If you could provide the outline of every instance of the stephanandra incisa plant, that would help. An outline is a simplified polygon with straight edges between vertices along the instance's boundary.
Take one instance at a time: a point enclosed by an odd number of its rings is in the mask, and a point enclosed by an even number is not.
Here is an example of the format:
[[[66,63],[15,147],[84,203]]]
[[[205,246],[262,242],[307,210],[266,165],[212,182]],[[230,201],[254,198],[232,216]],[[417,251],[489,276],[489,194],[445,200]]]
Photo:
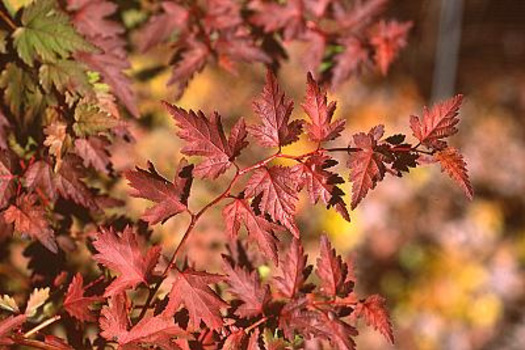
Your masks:
[[[424,111],[422,117],[411,116],[410,125],[417,144],[408,143],[400,133],[384,138],[384,127],[378,124],[369,131],[354,134],[347,147],[327,147],[328,142],[338,139],[345,126],[344,119],[332,120],[336,102],[328,102],[326,93],[309,74],[306,95],[302,107],[308,119],[290,120],[294,103],[284,95],[272,73],[268,72],[263,92],[252,105],[259,123],[247,125],[241,117],[226,136],[218,113],[207,116],[202,112],[187,111],[169,103],[163,103],[178,126],[177,135],[187,143],[181,152],[189,157],[198,156],[202,159],[191,165],[185,158],[181,160],[173,181],[165,179],[150,162],[148,169],[138,169],[125,173],[135,196],[150,200],[155,204],[144,212],[142,219],[153,225],[183,214],[190,215],[190,222],[179,244],[163,269],[158,269],[161,253],[161,246],[148,247],[129,225],[121,233],[111,228],[102,228],[95,234],[93,259],[113,274],[105,274],[86,286],[80,273],[76,275],[65,292],[61,307],[53,317],[24,334],[16,331],[49,299],[49,289],[37,289],[30,297],[23,314],[12,297],[4,296],[1,304],[15,314],[0,323],[2,343],[33,345],[43,348],[70,348],[65,342],[55,336],[46,336],[43,341],[28,339],[50,321],[56,321],[61,315],[73,317],[84,327],[91,322],[98,323],[100,333],[94,343],[98,346],[116,344],[123,349],[135,349],[145,345],[169,349],[275,349],[300,348],[304,340],[314,338],[326,340],[334,349],[355,349],[356,321],[362,319],[393,343],[394,337],[383,297],[374,295],[363,298],[355,294],[353,266],[336,253],[325,235],[320,238],[320,254],[315,265],[317,285],[307,282],[313,266],[309,265],[300,240],[300,233],[294,218],[299,193],[306,190],[313,204],[321,202],[350,221],[350,216],[340,186],[345,180],[330,169],[338,165],[332,154],[339,152],[346,154],[352,188],[352,210],[387,175],[399,176],[423,162],[437,162],[458,183],[470,199],[472,192],[462,156],[455,148],[448,146],[446,139],[457,132],[458,112],[462,99],[461,94]],[[224,256],[223,275],[192,269],[191,256],[181,259],[181,250],[190,235],[195,232],[202,214],[221,205],[230,254]],[[230,167],[234,173],[224,191],[199,210],[188,207],[188,202],[194,176],[211,180],[227,176]],[[272,155],[241,169],[235,159],[247,148],[249,136],[260,146],[276,150]],[[314,150],[300,155],[288,155],[281,148],[297,141],[303,132],[316,146]],[[275,267],[273,276],[262,281],[253,262],[262,259]],[[24,220],[13,206],[4,215],[18,226]],[[160,294],[161,286],[170,274],[173,280],[166,295]],[[294,166],[274,165],[274,161],[281,158],[293,160]],[[285,248],[278,239],[286,236],[285,230],[291,233],[291,241]],[[246,252],[246,245],[256,245],[261,256]],[[105,287],[99,295],[89,290],[98,284]],[[140,288],[146,288],[145,301],[138,298]],[[246,237],[239,238],[240,226],[246,226]],[[103,305],[97,318],[93,307],[98,303]]]
[[[290,121],[293,104],[282,92],[274,75],[268,73],[264,90],[253,106],[258,123],[248,125],[240,118],[225,137],[220,116],[189,111],[164,103],[178,126],[178,136],[187,143],[182,151],[190,160],[181,159],[173,181],[166,180],[153,166],[125,173],[134,195],[155,202],[138,223],[105,215],[105,208],[121,205],[110,197],[112,186],[121,175],[112,170],[108,145],[130,138],[114,97],[133,115],[139,115],[125,70],[127,43],[121,38],[126,29],[115,21],[116,4],[105,0],[81,1],[36,0],[16,12],[0,5],[0,85],[3,102],[0,112],[0,238],[9,240],[14,231],[34,240],[23,252],[29,259],[30,278],[15,279],[27,290],[34,288],[26,300],[19,295],[1,295],[0,348],[21,346],[44,349],[140,348],[187,349],[274,349],[301,348],[309,339],[317,339],[337,349],[354,349],[357,322],[362,319],[392,342],[394,338],[384,299],[380,295],[356,296],[353,265],[338,255],[323,235],[315,267],[308,264],[294,215],[300,192],[307,192],[313,204],[321,202],[350,221],[341,187],[345,181],[334,169],[349,168],[352,210],[386,175],[400,176],[419,165],[437,162],[471,198],[472,190],[462,155],[445,140],[457,132],[458,112],[462,99],[459,95],[409,119],[415,143],[407,143],[405,135],[397,134],[385,138],[383,125],[355,135],[338,147],[329,143],[340,138],[345,120],[333,120],[335,102],[328,102],[321,81],[335,86],[363,68],[375,65],[384,73],[405,42],[410,23],[378,21],[385,0],[355,2],[334,0],[248,1],[165,1],[151,10],[152,15],[138,30],[138,45],[141,51],[175,39],[172,82],[180,86],[179,93],[193,74],[213,60],[231,71],[236,61],[263,62],[275,68],[285,58],[283,43],[296,40],[307,42],[315,54],[307,59],[320,80],[308,75],[306,99],[302,105],[306,118]],[[204,212],[222,209],[227,247],[221,275],[195,270],[191,256],[182,256],[188,237],[197,232]],[[171,256],[165,257],[160,246],[150,246],[145,222],[153,226],[177,215],[188,215],[191,222]],[[223,193],[199,209],[187,206],[194,177],[226,182]],[[98,263],[97,276],[84,283],[88,268],[81,269],[72,257],[80,244],[91,248],[92,263]],[[250,142],[274,151],[272,155],[244,168],[237,159]],[[303,155],[288,155],[282,148],[297,141],[302,134],[317,146]],[[260,264],[272,267],[271,275],[260,275]],[[2,260],[9,256],[8,244],[2,244]],[[337,167],[336,155],[348,162]],[[283,158],[294,165],[278,165]]]

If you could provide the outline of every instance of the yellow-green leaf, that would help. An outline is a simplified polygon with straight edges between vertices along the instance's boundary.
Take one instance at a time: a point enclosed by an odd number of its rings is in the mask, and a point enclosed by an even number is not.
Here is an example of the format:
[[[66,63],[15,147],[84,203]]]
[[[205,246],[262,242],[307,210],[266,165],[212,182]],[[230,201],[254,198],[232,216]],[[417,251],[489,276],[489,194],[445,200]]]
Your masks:
[[[0,298],[0,308],[8,311],[14,313],[20,313],[19,308],[15,300],[11,296],[7,295],[2,295]]]
[[[50,290],[47,286],[46,288],[35,288],[31,294],[28,301],[25,313],[27,317],[31,317],[35,315],[38,308],[44,304],[49,297],[49,294]]]
[[[55,62],[61,58],[68,58],[74,51],[97,51],[94,47],[82,38],[70,24],[68,16],[59,9],[55,0],[40,0],[32,3],[24,9],[21,19],[23,26],[16,29],[13,34],[14,44],[20,58],[31,67],[35,59],[39,59],[45,62]]]
[[[101,110],[97,107],[86,104],[79,104],[75,110],[75,122],[73,126],[73,130],[78,137],[84,137],[106,131],[118,125],[118,120],[114,118],[107,113]]]

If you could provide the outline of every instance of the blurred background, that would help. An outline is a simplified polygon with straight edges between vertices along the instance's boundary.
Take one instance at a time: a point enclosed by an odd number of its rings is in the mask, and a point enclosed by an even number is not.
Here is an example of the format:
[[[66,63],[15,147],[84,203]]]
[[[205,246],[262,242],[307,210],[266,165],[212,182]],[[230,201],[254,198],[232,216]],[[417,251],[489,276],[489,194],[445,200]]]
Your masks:
[[[397,349],[451,349],[455,350],[492,349],[525,349],[525,136],[524,124],[525,100],[525,0],[405,0],[391,2],[387,16],[415,22],[407,46],[385,79],[375,72],[352,80],[330,94],[338,103],[336,117],[346,119],[349,126],[346,134],[334,144],[345,147],[352,133],[366,130],[379,123],[386,123],[387,133],[401,132],[411,135],[408,123],[410,114],[420,114],[423,106],[458,93],[466,94],[466,102],[461,111],[460,131],[451,141],[465,155],[476,194],[473,202],[468,202],[457,187],[435,166],[418,168],[403,179],[388,177],[353,214],[351,223],[344,222],[336,213],[320,206],[312,207],[305,197],[301,199],[299,221],[311,264],[315,262],[319,235],[324,232],[330,236],[339,252],[355,259],[360,293],[380,293],[387,298],[395,329]],[[119,170],[144,165],[150,159],[164,175],[171,176],[179,159],[181,146],[173,131],[174,125],[159,103],[162,98],[186,108],[201,109],[207,114],[217,109],[229,126],[240,116],[255,120],[250,103],[263,87],[264,67],[257,64],[241,67],[237,76],[209,67],[194,78],[180,102],[169,100],[173,93],[166,85],[170,72],[136,83],[143,118],[133,128],[136,144],[115,146],[114,160]],[[219,261],[224,237],[218,209],[200,223],[189,245],[198,267],[212,269]],[[292,55],[279,74],[279,81],[298,107],[305,93],[306,74],[300,61],[305,49],[299,45],[289,46]],[[174,249],[187,223],[184,218],[178,217],[155,229],[154,238],[163,241],[166,250]],[[166,63],[169,54],[160,49],[132,58],[133,74],[140,76]],[[196,181],[192,206],[200,207],[223,189],[224,184]],[[376,332],[363,328],[357,344],[359,349],[392,349]],[[127,201],[128,212],[138,218],[148,203],[127,197],[128,186],[124,182],[120,185],[121,197]],[[240,160],[248,165],[267,154],[253,146],[251,156]],[[298,152],[310,146],[303,140],[288,151]],[[302,110],[296,107],[295,117],[301,116]],[[350,192],[348,183],[343,190]]]

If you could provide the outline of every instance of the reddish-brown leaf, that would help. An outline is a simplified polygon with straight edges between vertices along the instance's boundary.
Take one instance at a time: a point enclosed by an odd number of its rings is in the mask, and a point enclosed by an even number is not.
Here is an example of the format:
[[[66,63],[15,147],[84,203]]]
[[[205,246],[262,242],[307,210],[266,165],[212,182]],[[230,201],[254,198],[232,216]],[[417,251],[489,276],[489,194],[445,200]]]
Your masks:
[[[375,29],[370,39],[370,42],[374,48],[376,65],[379,67],[382,74],[386,75],[391,64],[398,54],[400,50],[404,48],[407,44],[407,39],[408,33],[412,26],[412,22],[407,22],[401,23],[394,20],[387,22],[381,20]]]
[[[76,203],[92,210],[98,210],[98,206],[95,201],[93,194],[80,179],[85,176],[85,169],[81,166],[79,158],[72,156],[66,156],[63,161],[59,171],[54,176],[54,181],[56,190],[63,198],[71,200]]]
[[[226,350],[235,350],[242,349],[242,344],[245,337],[245,334],[242,328],[231,333],[226,339],[221,349]]]
[[[156,346],[162,349],[180,349],[171,338],[178,337],[185,337],[187,336],[186,332],[177,326],[174,322],[172,317],[167,317],[162,314],[157,316],[147,316],[142,319],[125,334],[118,339],[120,345],[135,344]],[[142,349],[142,347],[137,347],[137,349]]]
[[[164,313],[172,317],[182,304],[189,311],[189,327],[193,330],[198,330],[202,320],[210,329],[218,329],[222,327],[223,323],[220,310],[229,306],[207,285],[221,282],[224,278],[223,276],[206,273],[187,269],[186,271],[177,271],[172,288],[169,294],[169,300]]]
[[[268,286],[262,286],[256,271],[250,272],[238,266],[232,267],[228,261],[224,260],[223,265],[223,269],[227,276],[226,281],[230,287],[229,292],[244,303],[236,309],[236,314],[241,317],[248,318],[256,316],[263,313],[265,305],[268,303],[270,296]]]
[[[68,8],[73,14],[73,23],[78,31],[88,39],[88,41],[100,49],[98,53],[79,52],[75,55],[77,59],[83,62],[92,70],[100,73],[104,82],[110,86],[113,92],[126,107],[133,116],[138,117],[139,112],[135,102],[134,94],[131,88],[131,80],[122,72],[130,67],[125,48],[126,42],[119,36],[124,32],[124,28],[118,23],[106,18],[114,15],[117,9],[117,5],[105,0],[86,1],[70,0],[68,4]]]
[[[54,179],[54,175],[53,171],[51,167],[47,162],[43,161],[37,161],[28,167],[24,175],[25,184],[28,189],[33,190],[38,189],[42,191],[42,193],[46,195],[48,200],[54,201],[58,195],[56,189]]]
[[[168,85],[178,84],[176,89],[174,98],[177,99],[181,97],[184,89],[195,73],[200,72],[205,66],[211,53],[208,47],[203,43],[198,41],[193,38],[185,39],[184,45],[184,49],[181,49],[176,56],[177,59],[173,68],[171,77],[168,82]]]
[[[305,102],[301,105],[311,121],[311,123],[306,123],[306,130],[309,137],[312,141],[319,143],[332,140],[340,136],[340,133],[344,130],[345,122],[344,118],[336,121],[332,122],[333,115],[336,108],[336,102],[333,101],[328,104],[327,99],[327,94],[312,77],[311,73],[308,73],[307,80],[307,88]]]
[[[359,71],[369,60],[367,49],[363,46],[362,42],[354,37],[343,38],[341,43],[344,49],[344,51],[338,54],[335,58],[335,65],[332,72],[332,86],[337,87],[354,75],[360,72]]]
[[[463,99],[463,95],[456,95],[455,97],[436,104],[430,109],[424,108],[422,120],[416,116],[410,116],[410,125],[414,135],[420,142],[426,146],[439,149],[444,148],[445,144],[442,139],[455,134],[458,130],[456,126],[459,122],[458,113]]]
[[[15,195],[15,186],[14,182],[15,176],[11,173],[12,159],[8,156],[8,152],[1,151],[0,156],[0,209],[9,204],[11,197]]]
[[[260,98],[253,102],[253,108],[256,114],[261,118],[262,124],[254,126],[249,126],[248,130],[263,147],[281,147],[297,141],[302,131],[303,120],[289,121],[293,107],[293,101],[287,98],[280,88],[276,78],[269,69],[266,75],[266,83]]]
[[[127,335],[130,322],[128,315],[129,303],[125,294],[126,293],[119,293],[109,298],[108,305],[102,308],[99,320],[99,325],[101,330],[100,335],[109,341],[118,340]]]
[[[155,205],[145,211],[142,218],[151,224],[155,224],[160,222],[164,222],[176,214],[183,212],[187,209],[187,202],[193,178],[192,175],[193,166],[188,164],[186,160],[182,159],[179,164],[173,184],[159,174],[152,163],[148,161],[148,170],[141,169],[137,167],[135,171],[127,171],[125,175],[133,189],[131,196],[150,200],[156,203]]]
[[[120,346],[119,349],[141,349],[140,345],[150,345],[159,347],[162,349],[180,349],[172,340],[173,337],[185,337],[186,333],[175,324],[172,317],[167,317],[163,314],[154,317],[150,316],[146,316],[130,329],[129,310],[129,303],[124,293],[112,296],[109,300],[109,305],[102,309],[99,321],[102,337],[111,341],[117,341]]]
[[[353,282],[347,279],[349,276],[349,269],[347,264],[343,260],[341,256],[336,253],[335,249],[332,248],[331,244],[326,236],[322,234],[320,244],[320,255],[317,260],[316,269],[316,273],[320,280],[320,291],[324,294],[333,297],[338,296],[336,295],[344,296],[348,294],[353,286]]]
[[[227,231],[231,238],[236,238],[242,222],[244,224],[249,234],[249,238],[257,244],[265,256],[277,264],[277,240],[275,237],[273,232],[281,230],[282,227],[268,221],[263,217],[255,214],[246,199],[236,199],[224,208],[223,215],[226,225]]]
[[[336,210],[345,220],[350,221],[350,217],[345,203],[343,199],[344,193],[337,185],[345,182],[339,175],[325,169],[335,166],[337,162],[328,156],[319,154],[314,154],[302,163],[293,167],[293,172],[296,177],[299,184],[299,188],[306,186],[308,192],[312,203],[315,204],[320,200],[327,205],[327,208],[334,207]]]
[[[0,345],[14,345],[13,341],[8,337],[11,332],[22,325],[26,320],[27,316],[25,314],[21,314],[16,316],[10,316],[0,321]]]
[[[38,240],[48,249],[54,253],[58,253],[58,247],[55,239],[53,230],[50,228],[49,223],[45,216],[44,208],[37,204],[37,195],[25,194],[18,197],[16,201],[16,205],[11,205],[3,214],[4,218],[7,223],[14,223],[15,230],[22,234],[26,234]]]
[[[434,154],[434,159],[438,161],[441,165],[442,172],[446,172],[461,188],[467,197],[468,199],[472,200],[473,196],[473,190],[468,174],[465,161],[463,157],[456,148],[448,147],[442,150],[441,150]]]
[[[363,301],[358,303],[352,315],[352,318],[364,318],[367,324],[382,333],[387,340],[392,344],[394,344],[394,337],[389,315],[386,306],[386,300],[381,296],[376,294],[368,297]]]
[[[376,151],[377,143],[383,134],[383,126],[379,125],[371,129],[368,134],[362,133],[354,134],[353,139],[356,147],[360,148],[359,151],[351,153],[348,163],[350,170],[350,180],[352,183],[352,202],[351,206],[353,210],[367,194],[369,190],[374,189],[378,182],[384,178],[386,168],[383,161],[384,155]]]
[[[106,289],[104,296],[108,296],[115,295],[129,288],[133,288],[140,283],[147,283],[148,279],[157,263],[160,255],[161,248],[157,246],[149,249],[148,253],[144,257],[137,241],[137,236],[131,227],[126,227],[120,236],[111,229],[102,229],[93,244],[98,253],[92,257],[97,262],[102,264],[108,268],[117,272],[120,274]]]
[[[167,1],[163,1],[161,5],[163,12],[152,16],[144,26],[138,33],[137,38],[139,50],[143,52],[169,39],[175,30],[184,28],[187,22],[189,14],[185,8],[173,2]]]
[[[248,342],[247,349],[248,350],[262,350],[261,346],[259,345],[260,335],[260,331],[257,327],[251,334]]]
[[[111,162],[107,148],[110,144],[106,139],[99,137],[90,137],[86,139],[79,138],[75,140],[75,151],[78,156],[83,159],[83,164],[86,168],[90,166],[102,173],[108,174],[110,169]]]
[[[64,308],[68,314],[82,322],[92,322],[96,320],[96,318],[91,309],[94,302],[101,301],[102,298],[95,296],[87,297],[84,295],[85,291],[83,285],[83,276],[78,272],[73,278],[66,293],[63,304]]]
[[[291,40],[296,38],[302,34],[306,28],[303,16],[303,5],[301,0],[293,0],[287,1],[285,5],[281,5],[277,3],[267,2],[257,0],[250,2],[250,9],[255,13],[249,20],[254,24],[262,27],[266,33],[270,33],[282,30],[284,39],[287,40]]]
[[[246,185],[245,193],[247,197],[254,197],[262,194],[259,206],[260,210],[269,214],[272,219],[279,222],[291,231],[294,236],[298,238],[300,234],[294,219],[295,211],[295,206],[298,199],[296,186],[289,180],[293,176],[290,168],[279,166],[274,166],[269,168],[263,167],[255,170]]]
[[[200,110],[197,114],[191,110],[188,112],[183,109],[165,102],[164,104],[168,111],[174,118],[179,129],[176,135],[188,142],[181,152],[187,155],[204,157],[204,161],[199,164],[195,167],[195,175],[203,177],[215,178],[222,174],[232,165],[235,158],[247,144],[245,141],[246,134],[244,121],[242,117],[233,128],[229,138],[227,140],[223,129],[221,119],[218,113],[214,113],[209,120]]]
[[[286,254],[280,254],[278,275],[273,278],[273,283],[275,287],[281,295],[287,298],[292,299],[297,296],[297,294],[303,286],[311,271],[311,266],[307,267],[307,255],[304,254],[304,250],[299,239],[294,238]]]
[[[240,30],[235,31],[224,32],[222,36],[216,43],[216,49],[220,55],[220,59],[224,60],[226,58],[230,62],[238,62],[240,61],[248,63],[252,62],[271,63],[271,59],[254,41],[247,31]],[[235,73],[235,69],[230,69]],[[232,63],[230,65],[234,67]]]

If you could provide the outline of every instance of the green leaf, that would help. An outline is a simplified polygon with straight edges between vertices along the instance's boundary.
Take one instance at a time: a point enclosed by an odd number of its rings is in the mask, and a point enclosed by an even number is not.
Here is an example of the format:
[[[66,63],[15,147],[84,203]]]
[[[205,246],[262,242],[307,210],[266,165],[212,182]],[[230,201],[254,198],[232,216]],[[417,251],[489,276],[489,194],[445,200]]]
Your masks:
[[[21,59],[30,66],[33,66],[34,59],[39,58],[45,62],[55,62],[60,58],[68,58],[70,54],[76,51],[97,51],[94,47],[83,39],[74,29],[70,24],[68,16],[59,9],[55,0],[42,0],[35,1],[24,10],[21,18],[23,26],[16,29],[13,34],[15,47]]]
[[[45,102],[44,97],[38,87],[32,79],[31,75],[27,72],[13,63],[8,63],[5,68],[0,74],[0,89],[4,89],[4,101],[14,115],[21,121],[28,123],[37,115],[41,113],[45,106]]]
[[[118,125],[118,120],[114,118],[106,112],[100,110],[98,107],[86,104],[79,104],[75,110],[75,122],[73,126],[73,130],[78,137],[85,137],[91,135],[95,135],[101,132],[103,132],[115,127]]]
[[[73,95],[83,96],[91,91],[91,86],[89,83],[88,78],[83,66],[75,61],[65,60],[60,60],[56,63],[47,63],[42,65],[39,70],[39,77],[40,83],[46,92],[51,92],[53,85],[60,93],[64,94],[67,90]]]

